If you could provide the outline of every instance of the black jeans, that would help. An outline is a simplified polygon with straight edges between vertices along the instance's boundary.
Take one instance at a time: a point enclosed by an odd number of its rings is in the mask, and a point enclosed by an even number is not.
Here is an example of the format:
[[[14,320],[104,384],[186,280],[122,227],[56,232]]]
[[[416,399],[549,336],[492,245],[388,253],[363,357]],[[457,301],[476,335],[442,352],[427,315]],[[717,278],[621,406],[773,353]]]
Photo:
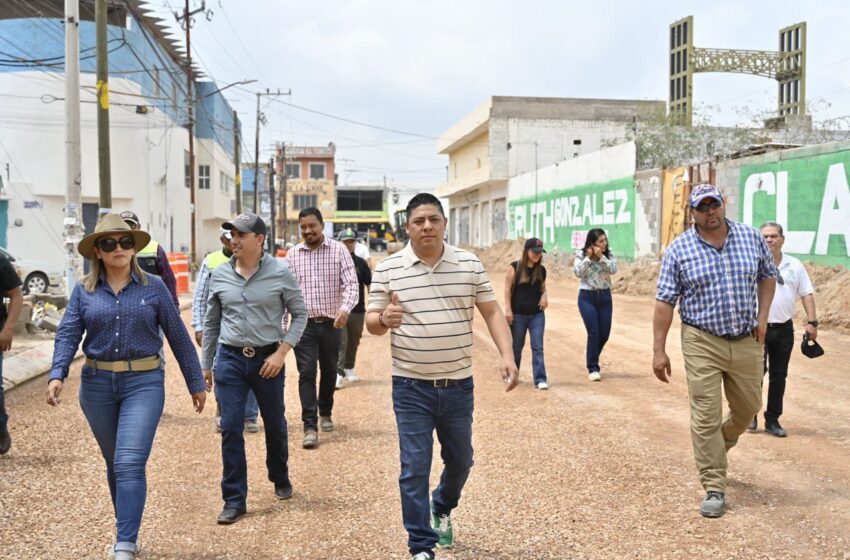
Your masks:
[[[317,429],[319,415],[330,417],[332,413],[337,372],[336,367],[340,342],[340,331],[334,328],[333,321],[314,322],[309,321],[300,340],[294,349],[299,376],[299,392],[302,409],[302,419],[305,429]],[[321,373],[317,397],[317,360]]]
[[[783,411],[783,400],[785,391],[788,366],[794,345],[794,335],[793,322],[789,321],[779,326],[769,326],[765,338],[765,361],[764,370],[769,376],[768,399],[764,415],[765,421],[777,421]]]

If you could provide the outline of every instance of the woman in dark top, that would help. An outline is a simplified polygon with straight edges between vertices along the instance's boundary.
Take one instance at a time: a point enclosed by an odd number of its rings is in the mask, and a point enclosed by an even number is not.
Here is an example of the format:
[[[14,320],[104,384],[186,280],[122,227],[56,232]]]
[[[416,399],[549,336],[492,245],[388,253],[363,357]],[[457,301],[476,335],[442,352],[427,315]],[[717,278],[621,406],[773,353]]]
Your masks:
[[[117,538],[107,555],[118,560],[132,560],[137,552],[137,540],[146,497],[146,465],[164,404],[164,372],[159,355],[162,348],[161,328],[167,338],[183,374],[196,411],[202,412],[206,396],[206,387],[192,342],[168,290],[160,278],[143,272],[138,265],[135,254],[150,241],[149,234],[132,229],[116,214],[107,214],[98,222],[94,233],[83,238],[78,245],[79,253],[90,260],[92,272],[74,287],[55,339],[54,355],[47,392],[47,403],[56,407],[72,361],[84,333],[83,349],[86,359],[82,368],[79,395],[80,405],[106,462],[108,483],[115,513]]]
[[[542,265],[543,243],[538,238],[531,238],[526,241],[521,259],[511,263],[506,272],[505,289],[505,312],[506,318],[512,329],[514,359],[519,369],[523,348],[525,344],[526,332],[530,332],[531,342],[533,377],[534,385],[542,391],[549,388],[545,367],[543,351],[543,339],[545,327],[545,310],[548,304],[546,292],[546,268]]]

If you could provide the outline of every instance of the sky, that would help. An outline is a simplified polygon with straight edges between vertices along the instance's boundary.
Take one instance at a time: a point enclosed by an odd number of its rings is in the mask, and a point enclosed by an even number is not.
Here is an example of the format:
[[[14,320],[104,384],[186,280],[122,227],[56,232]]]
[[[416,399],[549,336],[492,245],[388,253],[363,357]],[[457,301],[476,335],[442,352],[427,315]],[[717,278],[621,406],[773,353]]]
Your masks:
[[[267,161],[276,141],[305,145],[337,144],[337,168],[341,184],[389,184],[403,190],[434,187],[446,178],[447,157],[436,153],[436,138],[492,95],[667,100],[668,24],[693,14],[695,47],[776,50],[779,28],[802,21],[808,24],[807,102],[815,122],[850,117],[850,5],[845,1],[734,1],[696,2],[529,0],[523,2],[496,0],[326,0],[320,3],[288,0],[205,0],[210,17],[197,16],[192,31],[192,53],[198,66],[220,85],[252,79],[258,82],[229,88],[224,92],[243,122],[243,137],[253,151],[256,91],[291,91],[290,95],[262,99],[261,161]],[[739,126],[776,109],[776,81],[765,78],[732,74],[696,74],[694,81],[696,111],[714,125]],[[149,0],[150,6],[179,29],[171,12],[183,8],[183,0]],[[318,114],[310,110],[372,126],[365,126]],[[201,6],[200,0],[189,0],[193,9]]]

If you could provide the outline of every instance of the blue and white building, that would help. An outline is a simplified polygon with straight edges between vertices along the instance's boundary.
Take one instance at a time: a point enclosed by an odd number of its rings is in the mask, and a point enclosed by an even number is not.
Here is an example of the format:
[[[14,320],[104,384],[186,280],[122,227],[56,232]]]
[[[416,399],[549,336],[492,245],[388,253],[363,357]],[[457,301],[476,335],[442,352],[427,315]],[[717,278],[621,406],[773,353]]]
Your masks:
[[[160,20],[147,15],[144,1],[131,0],[124,2],[110,2],[108,36],[109,64],[111,163],[113,211],[134,210],[147,230],[169,251],[189,253],[191,215],[189,173],[186,58],[181,46],[163,32],[168,27]],[[0,3],[0,170],[3,176],[3,190],[0,196],[0,243],[15,254],[63,263],[64,255],[62,241],[65,194],[64,33],[63,20],[64,0],[10,0]],[[216,84],[196,73],[194,96],[197,232],[197,259],[219,247],[218,226],[234,214],[236,190],[234,155],[236,131],[241,124]],[[80,65],[83,216],[87,233],[94,228],[98,210],[99,188],[95,86],[96,81],[94,1],[80,0]]]

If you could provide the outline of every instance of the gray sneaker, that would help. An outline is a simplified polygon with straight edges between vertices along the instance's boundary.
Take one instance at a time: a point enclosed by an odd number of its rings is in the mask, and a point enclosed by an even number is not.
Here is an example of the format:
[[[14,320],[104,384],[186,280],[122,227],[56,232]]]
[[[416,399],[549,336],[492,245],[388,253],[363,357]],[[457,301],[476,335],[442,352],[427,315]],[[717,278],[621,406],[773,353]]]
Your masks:
[[[700,507],[700,514],[705,517],[710,518],[720,518],[725,512],[725,498],[724,493],[715,491],[708,491]]]
[[[322,432],[334,432],[334,425],[332,421],[330,416],[324,416],[320,418],[319,426]]]
[[[318,447],[319,443],[318,434],[315,429],[307,429],[305,432],[303,442],[303,448],[310,449]]]
[[[246,419],[244,423],[244,431],[250,433],[258,433],[260,430],[260,428],[256,420],[257,419]]]

